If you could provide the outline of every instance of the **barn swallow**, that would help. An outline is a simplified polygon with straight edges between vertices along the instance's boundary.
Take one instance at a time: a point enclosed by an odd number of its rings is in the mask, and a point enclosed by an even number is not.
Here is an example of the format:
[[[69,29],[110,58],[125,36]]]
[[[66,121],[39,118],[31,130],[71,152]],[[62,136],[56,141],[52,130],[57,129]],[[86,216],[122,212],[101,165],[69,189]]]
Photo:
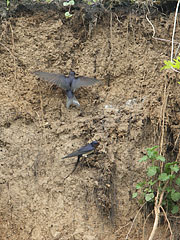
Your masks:
[[[69,108],[71,104],[72,105],[80,106],[80,105],[74,94],[75,90],[81,87],[89,86],[98,83],[102,82],[94,78],[91,78],[83,76],[75,77],[75,72],[71,71],[69,72],[69,76],[67,77],[61,74],[44,72],[38,71],[36,71],[33,73],[42,79],[60,87],[66,91],[67,100],[66,107]]]
[[[80,160],[81,157],[84,156],[90,155],[90,154],[94,152],[94,151],[97,147],[99,144],[99,142],[95,141],[92,142],[82,147],[76,151],[62,158],[62,159],[69,158],[77,156],[78,158],[73,170],[64,180],[68,178],[76,169]]]

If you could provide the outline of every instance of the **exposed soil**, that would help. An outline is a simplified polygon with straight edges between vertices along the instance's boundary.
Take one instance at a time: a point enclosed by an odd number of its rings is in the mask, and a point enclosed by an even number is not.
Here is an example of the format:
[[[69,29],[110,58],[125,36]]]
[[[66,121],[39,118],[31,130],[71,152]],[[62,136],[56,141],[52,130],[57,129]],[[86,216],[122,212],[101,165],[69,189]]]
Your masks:
[[[96,25],[83,19],[82,14],[75,11],[71,20],[65,20],[63,11],[47,10],[22,13],[17,17],[1,21],[0,32],[0,52],[1,56],[0,67],[0,166],[0,239],[23,240],[42,240],[46,239],[61,240],[104,240],[125,239],[134,218],[139,208],[139,204],[132,197],[137,181],[143,178],[146,169],[144,164],[137,162],[146,148],[160,144],[160,138],[162,134],[163,112],[165,108],[165,126],[163,148],[165,155],[173,160],[179,157],[180,97],[179,85],[177,83],[179,76],[169,71],[160,71],[164,61],[170,57],[171,43],[152,39],[152,28],[147,21],[144,15],[121,13],[112,13],[112,23],[110,13],[103,14],[98,20]],[[75,93],[82,107],[66,109],[66,97],[62,90],[37,79],[31,72],[38,70],[67,74],[71,68],[78,75],[95,77],[104,83],[86,88],[81,88]],[[61,159],[66,155],[93,140],[98,140],[100,145],[96,154],[87,159],[83,159],[77,170],[63,183],[63,179],[72,171],[76,159]],[[168,16],[158,14],[154,17],[149,16],[156,30],[156,37],[171,39],[173,24],[173,14]],[[145,216],[140,212],[128,238],[133,240],[141,239]],[[163,223],[159,228],[156,239],[168,239],[167,223]],[[145,227],[145,233],[146,239],[151,230],[153,221],[149,218]],[[175,239],[179,239],[178,222],[172,222],[176,228]],[[178,25],[176,39],[180,37]]]

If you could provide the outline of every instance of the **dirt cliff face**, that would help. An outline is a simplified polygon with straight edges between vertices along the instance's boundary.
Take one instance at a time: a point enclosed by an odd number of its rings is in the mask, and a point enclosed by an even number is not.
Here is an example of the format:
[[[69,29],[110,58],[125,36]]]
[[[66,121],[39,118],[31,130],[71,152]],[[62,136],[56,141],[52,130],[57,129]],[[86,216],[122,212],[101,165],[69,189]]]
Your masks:
[[[178,141],[179,117],[179,95],[178,76],[171,72],[160,72],[163,61],[168,59],[170,55],[170,43],[158,40],[152,38],[152,29],[144,15],[128,14],[107,13],[99,17],[96,24],[91,24],[79,13],[75,11],[71,20],[65,20],[63,12],[52,10],[26,12],[2,21],[0,29],[0,52],[1,56],[0,67],[0,166],[0,231],[1,239],[25,239],[42,240],[46,239],[77,240],[97,240],[125,239],[134,217],[139,209],[139,205],[132,197],[137,181],[143,178],[145,173],[145,165],[138,162],[145,148],[158,145],[161,133],[163,111],[165,108],[164,154],[175,160],[179,151]],[[71,68],[78,75],[94,77],[101,80],[103,84],[77,90],[75,95],[81,104],[80,108],[72,107],[67,110],[65,93],[59,88],[53,87],[33,76],[32,72],[37,70],[67,74]],[[61,159],[66,155],[93,140],[98,140],[100,145],[96,154],[87,159],[83,159],[77,170],[63,183],[63,179],[73,170],[75,159]],[[157,15],[152,21],[155,27],[157,37],[171,39],[173,16],[165,16]],[[130,239],[140,239],[144,222],[143,216],[140,213],[130,234]],[[164,239],[163,231],[159,231],[156,239]],[[146,235],[151,229],[151,222],[147,222]]]

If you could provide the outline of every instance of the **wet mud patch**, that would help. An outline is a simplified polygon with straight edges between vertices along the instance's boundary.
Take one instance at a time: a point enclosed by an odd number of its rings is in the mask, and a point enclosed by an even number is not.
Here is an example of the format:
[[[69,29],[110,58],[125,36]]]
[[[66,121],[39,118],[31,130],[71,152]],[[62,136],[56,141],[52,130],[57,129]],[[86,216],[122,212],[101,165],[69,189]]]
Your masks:
[[[152,30],[144,16],[128,15],[123,16],[114,14],[110,25],[110,16],[103,15],[100,22],[93,26],[90,36],[88,36],[89,26],[85,28],[79,24],[76,30],[76,21],[65,21],[63,12],[52,11],[39,12],[1,21],[0,40],[0,50],[1,56],[0,67],[0,93],[1,97],[0,112],[0,187],[1,191],[0,210],[0,218],[1,224],[0,231],[2,239],[76,239],[125,239],[133,219],[139,207],[132,197],[136,182],[140,180],[145,172],[145,167],[138,162],[145,148],[159,144],[162,122],[162,112],[164,101],[164,87],[167,82],[168,96],[165,120],[166,125],[164,137],[164,151],[171,159],[179,155],[178,135],[179,123],[179,92],[177,86],[178,77],[174,73],[160,72],[163,60],[168,58],[170,51],[170,44],[152,39]],[[77,89],[76,96],[82,107],[67,109],[65,93],[59,88],[52,87],[48,84],[35,78],[31,72],[37,70],[67,74],[71,68],[78,75],[95,77],[104,83],[101,85]],[[76,159],[61,160],[64,156],[93,140],[99,141],[98,154],[92,156],[86,161],[82,162],[75,172],[63,183],[63,179],[72,171]],[[173,16],[165,16],[157,15],[152,21],[157,30],[157,36],[170,39]],[[144,216],[139,216],[130,236],[131,239],[141,239]],[[157,239],[164,239],[160,231]]]

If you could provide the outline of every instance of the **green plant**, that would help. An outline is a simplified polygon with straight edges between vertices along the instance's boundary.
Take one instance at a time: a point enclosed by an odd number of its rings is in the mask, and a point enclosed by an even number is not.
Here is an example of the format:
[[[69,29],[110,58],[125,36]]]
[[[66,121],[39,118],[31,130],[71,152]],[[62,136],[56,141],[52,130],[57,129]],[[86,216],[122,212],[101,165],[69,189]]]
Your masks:
[[[70,13],[71,5],[72,7],[75,3],[74,0],[69,0],[71,1],[67,1],[63,2],[63,6],[68,7],[69,7],[69,9],[66,13],[65,11],[65,17],[68,18],[72,17],[72,14]]]
[[[180,69],[180,56],[178,56],[177,59],[173,59],[173,62],[169,61],[166,61],[165,59],[164,64],[165,64],[161,69],[161,70],[166,69],[175,68],[176,69]]]
[[[150,161],[151,165],[147,167],[147,178],[136,185],[136,191],[137,192],[133,193],[133,198],[136,198],[139,194],[140,196],[140,200],[139,198],[140,203],[149,202],[153,203],[154,205],[155,201],[156,193],[159,192],[160,194],[163,193],[163,197],[162,204],[163,208],[165,208],[167,212],[172,211],[170,212],[174,214],[178,212],[179,210],[177,203],[180,199],[180,192],[176,190],[180,185],[180,177],[176,176],[179,170],[178,162],[166,162],[166,159],[162,156],[158,154],[157,150],[158,146],[155,146],[151,148],[147,148],[147,154],[142,157],[139,161],[140,162],[145,162]]]
[[[164,64],[165,64],[161,69],[161,70],[175,68],[173,69],[178,69],[179,71],[180,67],[180,55],[176,58],[178,59],[173,59],[173,61],[166,61],[165,59]],[[179,83],[180,85],[180,82],[178,82]]]
[[[70,14],[71,6],[75,5],[75,1],[73,0],[66,0],[63,2],[63,6],[68,7],[69,7],[68,11],[66,12],[65,13],[65,17],[67,18],[71,18],[72,16],[71,12]],[[91,5],[99,3],[99,0],[84,0],[82,1],[89,5]]]

